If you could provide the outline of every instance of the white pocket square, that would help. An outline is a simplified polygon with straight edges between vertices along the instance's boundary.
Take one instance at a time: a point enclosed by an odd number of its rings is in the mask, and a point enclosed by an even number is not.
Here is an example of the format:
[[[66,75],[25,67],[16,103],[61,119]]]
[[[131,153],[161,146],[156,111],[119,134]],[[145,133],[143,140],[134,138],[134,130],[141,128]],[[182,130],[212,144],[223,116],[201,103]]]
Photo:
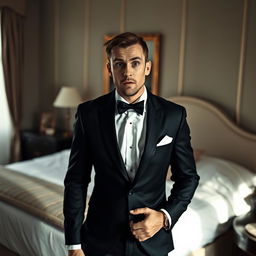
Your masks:
[[[169,144],[172,142],[173,138],[167,135],[156,145],[157,147]]]

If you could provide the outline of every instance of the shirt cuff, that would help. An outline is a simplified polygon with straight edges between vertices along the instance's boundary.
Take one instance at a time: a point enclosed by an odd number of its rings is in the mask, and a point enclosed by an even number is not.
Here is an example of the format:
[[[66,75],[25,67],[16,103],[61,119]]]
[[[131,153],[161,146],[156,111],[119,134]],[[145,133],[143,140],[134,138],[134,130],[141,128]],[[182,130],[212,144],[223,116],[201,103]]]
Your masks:
[[[170,214],[164,209],[160,209],[160,211],[162,211],[167,217],[169,224],[169,229],[171,227],[172,221]]]
[[[66,249],[69,250],[77,250],[81,249],[81,244],[77,244],[75,245],[66,245]]]

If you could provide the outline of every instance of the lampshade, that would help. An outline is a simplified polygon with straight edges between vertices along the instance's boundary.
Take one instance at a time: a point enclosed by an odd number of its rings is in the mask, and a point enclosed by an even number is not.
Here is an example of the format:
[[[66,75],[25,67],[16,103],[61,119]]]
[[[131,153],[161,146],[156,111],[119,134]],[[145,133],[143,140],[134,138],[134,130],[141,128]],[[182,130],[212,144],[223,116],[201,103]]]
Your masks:
[[[77,107],[78,104],[82,102],[82,100],[76,88],[70,87],[65,87],[63,86],[59,92],[53,104],[53,106],[57,107],[68,108],[72,108]]]

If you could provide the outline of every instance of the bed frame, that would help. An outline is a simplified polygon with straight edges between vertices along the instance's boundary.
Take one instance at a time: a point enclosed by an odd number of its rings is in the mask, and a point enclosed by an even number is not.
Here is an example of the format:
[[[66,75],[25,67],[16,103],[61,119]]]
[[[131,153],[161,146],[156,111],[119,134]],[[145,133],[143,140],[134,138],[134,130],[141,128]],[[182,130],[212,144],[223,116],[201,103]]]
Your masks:
[[[187,119],[191,132],[191,141],[194,149],[201,149],[207,154],[232,161],[246,167],[251,171],[256,173],[256,134],[253,134],[239,127],[217,107],[206,101],[198,98],[186,96],[182,96],[178,97],[173,97],[166,99],[185,107],[187,112]],[[219,237],[212,243],[196,251],[192,252],[190,256],[217,256],[221,255],[232,256],[236,255],[236,249],[233,243],[233,233],[231,228],[230,230]]]
[[[251,171],[256,173],[256,134],[253,134],[239,127],[218,108],[212,104],[200,99],[192,97],[183,96],[179,97],[172,97],[167,99],[185,107],[187,111],[187,119],[191,130],[192,146],[196,149],[202,149],[207,154],[233,161],[248,168]]]

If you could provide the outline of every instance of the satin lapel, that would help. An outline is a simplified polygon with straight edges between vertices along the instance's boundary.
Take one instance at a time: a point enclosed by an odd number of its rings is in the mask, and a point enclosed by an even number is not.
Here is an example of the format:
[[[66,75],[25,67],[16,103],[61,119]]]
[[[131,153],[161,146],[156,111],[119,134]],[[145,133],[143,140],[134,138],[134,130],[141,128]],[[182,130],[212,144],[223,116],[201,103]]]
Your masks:
[[[163,119],[163,113],[161,109],[155,100],[153,95],[149,92],[148,91],[147,108],[147,123],[146,138],[144,150],[141,159],[134,181],[135,183],[138,178],[148,167],[149,161],[154,154],[156,150],[156,146],[159,134],[160,134],[161,130],[161,126]]]
[[[107,152],[105,153],[109,154],[109,156],[114,162],[117,166],[118,170],[120,170],[124,177],[129,181],[129,179],[119,148],[116,135],[115,124],[115,97],[114,90],[110,95],[108,101],[102,107],[100,113],[100,122],[102,129],[103,136],[105,147],[106,145]]]

